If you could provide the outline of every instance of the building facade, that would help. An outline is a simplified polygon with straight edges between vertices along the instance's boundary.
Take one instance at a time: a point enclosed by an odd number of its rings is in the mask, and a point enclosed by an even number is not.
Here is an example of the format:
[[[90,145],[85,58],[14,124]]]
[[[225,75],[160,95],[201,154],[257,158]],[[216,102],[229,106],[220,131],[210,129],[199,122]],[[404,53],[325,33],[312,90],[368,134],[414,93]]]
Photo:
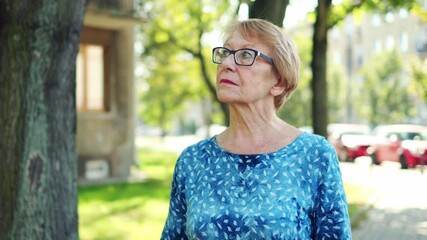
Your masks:
[[[77,134],[76,138],[77,144],[79,180],[122,179],[129,177],[131,167],[135,160],[134,133],[135,98],[134,93],[134,39],[135,27],[142,23],[142,18],[138,14],[138,1],[132,0],[88,0],[81,37],[79,54],[77,58],[76,85],[77,125]]]
[[[356,122],[360,121],[354,111],[352,104],[352,94],[358,94],[354,92],[354,84],[363,80],[360,74],[361,67],[370,59],[381,52],[395,50],[405,59],[412,57],[417,57],[422,61],[426,61],[427,51],[427,22],[412,14],[405,9],[385,14],[375,13],[356,17],[351,15],[347,16],[342,24],[331,29],[328,41],[328,61],[334,65],[342,65],[344,69],[348,83],[347,86],[347,92],[348,100],[346,104],[346,122]],[[427,122],[427,109],[424,103],[420,102],[418,108],[418,115],[413,119],[408,119],[407,121],[418,123]]]

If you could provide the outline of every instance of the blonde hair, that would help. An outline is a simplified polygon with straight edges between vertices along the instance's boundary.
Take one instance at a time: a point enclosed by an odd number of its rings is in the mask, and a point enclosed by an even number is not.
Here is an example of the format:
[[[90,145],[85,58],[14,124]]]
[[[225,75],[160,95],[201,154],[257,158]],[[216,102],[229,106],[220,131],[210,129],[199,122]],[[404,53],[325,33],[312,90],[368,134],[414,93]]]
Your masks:
[[[293,40],[287,35],[283,29],[265,20],[259,19],[250,19],[243,21],[234,21],[227,27],[224,33],[224,39],[226,43],[232,34],[232,33],[237,31],[242,34],[246,38],[255,38],[273,49],[271,57],[273,61],[274,72],[278,75],[279,81],[283,81],[285,88],[282,94],[275,97],[274,102],[276,110],[279,110],[296,89],[299,82],[299,72],[300,60],[296,46]]]

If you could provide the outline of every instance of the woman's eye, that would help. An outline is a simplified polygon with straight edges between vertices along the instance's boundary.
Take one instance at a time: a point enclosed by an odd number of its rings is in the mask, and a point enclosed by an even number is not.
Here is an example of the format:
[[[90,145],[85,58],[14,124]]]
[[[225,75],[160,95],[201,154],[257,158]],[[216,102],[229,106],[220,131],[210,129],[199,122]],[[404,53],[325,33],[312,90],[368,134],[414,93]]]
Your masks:
[[[242,58],[246,59],[250,59],[253,58],[253,52],[249,51],[246,51],[246,50],[242,52]]]
[[[227,51],[225,50],[223,51],[219,54],[223,57],[227,57],[231,54]]]

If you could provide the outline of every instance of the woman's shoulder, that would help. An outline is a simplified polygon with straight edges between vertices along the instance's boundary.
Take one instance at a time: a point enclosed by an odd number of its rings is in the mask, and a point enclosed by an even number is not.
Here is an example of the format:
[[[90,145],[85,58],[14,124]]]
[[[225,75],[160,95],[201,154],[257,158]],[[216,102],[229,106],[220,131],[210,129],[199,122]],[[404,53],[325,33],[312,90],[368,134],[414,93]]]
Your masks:
[[[309,147],[329,147],[330,143],[328,142],[324,136],[319,135],[311,133],[304,132],[303,131],[297,139],[299,144]]]
[[[335,151],[331,143],[323,136],[315,134],[303,132],[298,138],[296,142],[296,146],[297,144],[299,151],[300,149],[299,153],[306,155],[310,158],[315,159],[327,158],[328,159],[334,158]]]
[[[188,156],[192,156],[200,154],[206,152],[210,152],[214,150],[215,144],[215,135],[214,137],[206,138],[199,141],[191,145],[190,145],[183,150],[181,154],[182,157]]]

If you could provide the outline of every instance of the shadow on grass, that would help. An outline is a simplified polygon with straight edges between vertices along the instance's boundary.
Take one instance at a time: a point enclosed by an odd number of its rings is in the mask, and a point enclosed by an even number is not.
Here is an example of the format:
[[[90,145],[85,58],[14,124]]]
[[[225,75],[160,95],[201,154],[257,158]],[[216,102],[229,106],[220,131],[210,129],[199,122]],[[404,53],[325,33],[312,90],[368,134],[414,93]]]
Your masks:
[[[129,183],[122,183],[92,186],[83,186],[79,187],[79,199],[85,201],[104,201],[108,202],[124,199],[128,199],[136,197],[141,197],[164,200],[169,200],[170,186],[174,167],[177,156],[176,154],[164,151],[159,151],[143,148],[138,149],[139,172],[140,170],[149,177],[141,182]]]
[[[138,157],[139,167],[135,170],[142,173],[146,178],[140,182],[110,183],[105,185],[79,186],[79,231],[81,240],[96,240],[101,239],[105,240],[116,239],[159,239],[168,212],[170,192],[172,175],[176,160],[178,156],[174,153],[149,149],[138,149]]]
[[[158,239],[161,230],[167,215],[169,197],[170,197],[170,180],[147,179],[142,182],[134,183],[112,184],[101,186],[88,186],[79,188],[79,218],[80,240],[96,240],[101,239],[105,240],[120,239],[140,239],[141,234],[147,239]]]
[[[147,179],[142,182],[134,183],[126,183],[114,184],[98,186],[79,187],[79,196],[80,200],[87,201],[101,201],[110,202],[125,199],[148,196],[151,198],[166,200],[168,200],[170,192],[164,190],[170,188],[170,181],[155,179]]]
[[[349,206],[348,207],[351,220],[351,227],[352,229],[356,229],[360,227],[360,225],[363,221],[367,219],[367,215],[371,207],[364,204],[356,203],[351,203],[347,205]]]

